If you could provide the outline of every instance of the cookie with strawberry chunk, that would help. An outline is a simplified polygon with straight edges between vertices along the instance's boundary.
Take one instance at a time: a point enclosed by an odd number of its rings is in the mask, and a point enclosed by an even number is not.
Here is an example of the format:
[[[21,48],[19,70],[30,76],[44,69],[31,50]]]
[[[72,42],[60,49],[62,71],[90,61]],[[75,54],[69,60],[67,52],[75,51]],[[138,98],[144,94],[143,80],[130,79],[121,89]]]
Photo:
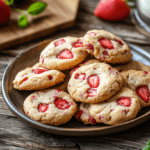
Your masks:
[[[82,66],[83,66],[95,63],[99,63],[100,61],[95,59],[91,59],[91,60],[84,61],[84,62],[74,67],[70,72],[70,77],[73,73],[74,72],[79,68]]]
[[[117,65],[115,68],[120,72],[130,70],[134,70],[145,71],[150,72],[150,66],[148,66],[140,62],[131,60],[129,63],[121,65]]]
[[[89,53],[96,57],[98,59],[102,61],[103,61],[114,64],[119,63],[126,63],[130,61],[132,57],[132,55],[128,46],[125,42],[118,37],[111,33],[107,31],[103,30],[91,30],[87,32],[84,37],[83,44],[87,51]]]
[[[82,38],[70,37],[64,37],[51,42],[41,53],[40,56],[40,61],[39,61],[42,66],[46,68],[51,69],[63,70],[72,68],[84,60],[88,54],[85,49],[83,45],[83,41]]]
[[[89,65],[83,66],[79,68],[74,72],[73,73],[69,81],[68,86],[68,91],[73,98],[77,101],[85,103],[98,103],[107,99],[114,95],[117,91],[119,91],[122,86],[122,81],[123,83],[122,77],[118,71],[109,65],[105,63],[94,63]]]
[[[28,96],[25,100],[23,106],[25,114],[26,114],[32,119],[36,121],[40,122],[44,124],[48,124],[56,126],[58,126],[62,124],[64,124],[69,121],[76,112],[77,108],[77,106],[76,102],[72,99],[68,93],[61,91],[57,89],[50,89],[48,90],[38,91]]]
[[[29,67],[19,72],[16,76],[13,82],[14,87],[15,89],[24,90],[38,90],[47,88],[55,85],[64,81],[65,75],[65,74],[57,70],[52,70],[46,69],[42,67],[37,67],[41,65],[37,64],[36,65],[31,68],[32,67]]]
[[[90,115],[89,110],[88,110],[90,105],[89,104],[81,103],[75,116],[77,120],[81,121],[82,122],[85,124],[89,124],[96,125],[97,123],[95,119],[95,118]]]
[[[96,122],[101,123],[107,124],[110,125],[115,125],[123,123],[132,119],[136,117],[138,112],[141,110],[140,103],[139,104],[139,99],[135,92],[134,92],[128,88],[124,87],[122,87],[122,88],[117,94],[106,101],[98,104],[90,104],[89,111],[92,117],[93,116],[96,120]]]
[[[150,73],[146,71],[141,71],[131,70],[127,70],[129,71],[124,71],[120,73],[122,74],[124,81],[124,85],[128,87],[134,91],[138,95],[140,102],[141,108],[150,106]]]

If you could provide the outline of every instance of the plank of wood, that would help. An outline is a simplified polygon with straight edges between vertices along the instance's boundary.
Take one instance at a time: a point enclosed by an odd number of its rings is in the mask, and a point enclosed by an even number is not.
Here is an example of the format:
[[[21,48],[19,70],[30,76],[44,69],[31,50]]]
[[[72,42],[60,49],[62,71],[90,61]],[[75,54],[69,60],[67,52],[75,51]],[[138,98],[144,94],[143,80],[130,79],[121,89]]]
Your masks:
[[[64,1],[56,0],[44,0],[42,1],[48,3],[48,5],[46,9],[42,14],[37,17],[34,17],[32,20],[30,16],[28,16],[30,24],[24,29],[20,29],[17,24],[17,21],[20,15],[20,14],[13,9],[11,11],[11,18],[7,24],[7,25],[1,27],[0,30],[0,50],[6,49],[6,48],[18,45],[41,37],[55,32],[56,31],[64,29],[73,26],[74,24],[78,8],[79,2],[79,0],[62,0]],[[28,0],[25,6],[20,9],[27,9],[29,5],[33,1],[29,1]]]

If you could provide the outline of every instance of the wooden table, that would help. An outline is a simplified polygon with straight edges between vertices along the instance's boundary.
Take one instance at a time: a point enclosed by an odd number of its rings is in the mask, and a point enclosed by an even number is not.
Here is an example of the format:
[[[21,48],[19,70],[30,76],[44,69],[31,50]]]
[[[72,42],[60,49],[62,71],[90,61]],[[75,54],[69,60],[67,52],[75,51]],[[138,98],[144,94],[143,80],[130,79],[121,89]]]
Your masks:
[[[150,120],[140,125],[129,130],[109,135],[90,137],[71,137],[54,135],[35,129],[24,123],[14,116],[7,107],[2,96],[2,92],[0,90],[0,149],[12,149],[21,150],[30,149],[63,150],[141,150],[147,143],[150,139],[150,128],[149,130]],[[119,36],[126,41],[131,42],[135,44],[149,52],[150,46],[150,35],[146,32],[139,26],[134,18],[133,9],[130,16],[125,21],[117,23],[106,22],[99,19],[94,16],[93,12],[99,0],[81,0],[77,17],[76,22],[73,28],[53,34],[35,41],[5,50],[0,52],[0,82],[1,82],[4,71],[8,64],[20,53],[25,49],[30,47],[44,40],[51,38],[57,38],[69,35],[72,36],[83,36],[87,30],[92,29],[102,29],[107,30]]]

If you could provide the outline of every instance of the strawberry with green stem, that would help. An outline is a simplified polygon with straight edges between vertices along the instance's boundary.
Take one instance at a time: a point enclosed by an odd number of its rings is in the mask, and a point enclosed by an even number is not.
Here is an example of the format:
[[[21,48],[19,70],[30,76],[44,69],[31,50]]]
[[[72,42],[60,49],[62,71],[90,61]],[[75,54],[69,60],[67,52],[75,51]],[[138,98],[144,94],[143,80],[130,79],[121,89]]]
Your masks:
[[[42,2],[38,1],[30,5],[28,9],[27,10],[27,11],[19,9],[14,9],[18,12],[23,14],[19,17],[18,23],[18,26],[22,29],[26,27],[29,23],[28,20],[27,15],[35,16],[40,14],[46,9],[47,5],[47,3]],[[6,4],[9,5],[13,5],[14,1],[15,0],[5,0]],[[3,0],[0,0],[1,1]]]
[[[96,8],[94,12],[94,15],[97,16],[97,17],[107,21],[120,21],[125,19],[129,16],[130,12],[130,8],[127,3],[127,1],[130,1],[128,0],[101,0]]]

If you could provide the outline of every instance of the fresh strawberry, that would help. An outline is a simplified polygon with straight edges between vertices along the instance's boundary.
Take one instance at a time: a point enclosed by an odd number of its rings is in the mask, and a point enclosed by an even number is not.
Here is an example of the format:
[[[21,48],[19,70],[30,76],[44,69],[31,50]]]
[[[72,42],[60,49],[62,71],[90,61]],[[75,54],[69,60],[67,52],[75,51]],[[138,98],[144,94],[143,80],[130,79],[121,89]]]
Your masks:
[[[44,113],[46,110],[47,112],[47,110],[49,107],[49,105],[45,103],[40,103],[38,106],[38,111]]]
[[[81,110],[76,114],[77,119],[80,121],[81,121],[81,117],[84,112]]]
[[[139,97],[146,103],[149,101],[149,91],[148,86],[140,86],[136,88],[136,92]]]
[[[124,1],[126,0],[101,0],[96,8],[94,12],[94,15],[102,19],[109,21],[119,21],[123,20],[128,17],[129,13],[130,13],[130,9],[126,2]]]
[[[59,109],[64,110],[69,108],[73,103],[69,103],[67,100],[60,98],[56,98],[54,102],[55,106]]]
[[[36,69],[32,69],[32,73],[36,74],[40,74],[44,72],[49,71],[48,69],[40,68],[34,68]]]
[[[87,49],[95,51],[94,50],[94,48],[92,44],[88,43],[87,42],[86,47]]]
[[[10,9],[8,5],[6,5],[5,0],[0,0],[0,25],[3,24],[9,20],[11,12],[10,13]]]
[[[112,40],[110,40],[106,38],[100,38],[99,41],[102,47],[106,49],[110,49],[108,50],[113,49],[114,49],[114,47],[111,41]]]
[[[70,73],[70,77],[73,73],[74,72],[81,66],[77,66],[73,68]]]
[[[98,76],[96,75],[92,75],[88,77],[87,81],[90,87],[95,88],[97,88],[99,85],[100,80]]]
[[[130,97],[126,97],[122,96],[123,97],[118,98],[116,102],[118,103],[116,104],[122,106],[126,107],[130,107],[131,105],[131,98]]]
[[[91,116],[89,116],[88,121],[89,123],[90,121],[93,125],[97,124],[96,120],[94,120],[96,119]]]
[[[89,97],[93,97],[97,95],[97,89],[91,88],[86,92],[88,96]]]
[[[60,39],[58,40],[54,43],[55,47],[56,47],[65,43],[67,41],[64,39]]]
[[[58,54],[57,58],[60,59],[72,59],[73,58],[73,54],[72,51],[68,50],[70,49],[66,49],[62,51]]]
[[[71,45],[76,48],[79,47],[83,47],[83,40],[81,39],[77,39],[79,40]]]
[[[87,32],[87,35],[96,36],[97,34],[93,32],[89,32],[88,34]]]
[[[84,73],[79,73],[81,74],[77,73],[75,75],[75,79],[78,79],[85,80],[86,76],[86,74]]]

